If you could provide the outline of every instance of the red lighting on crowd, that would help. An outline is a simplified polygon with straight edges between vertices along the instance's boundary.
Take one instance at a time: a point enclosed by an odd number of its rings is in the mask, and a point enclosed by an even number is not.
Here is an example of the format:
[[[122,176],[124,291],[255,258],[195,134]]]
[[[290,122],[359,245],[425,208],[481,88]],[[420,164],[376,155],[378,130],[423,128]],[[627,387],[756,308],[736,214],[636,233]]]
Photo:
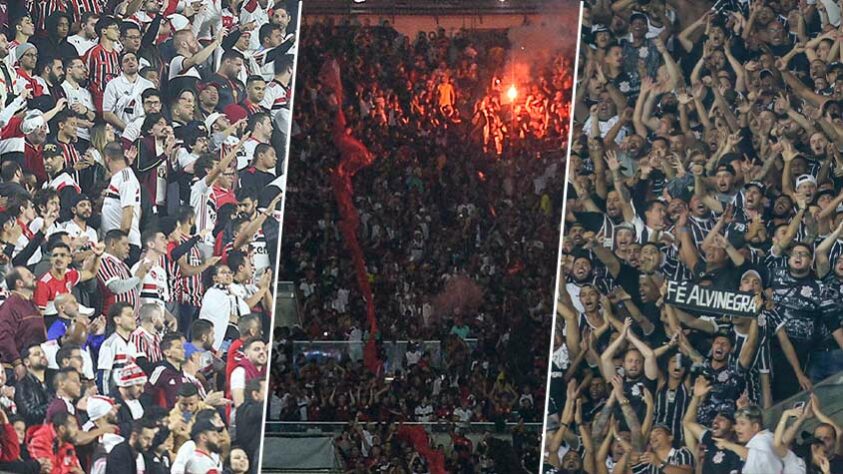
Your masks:
[[[508,88],[507,93],[507,97],[508,97],[510,101],[514,101],[517,97],[518,93],[517,89],[515,85],[512,85]]]

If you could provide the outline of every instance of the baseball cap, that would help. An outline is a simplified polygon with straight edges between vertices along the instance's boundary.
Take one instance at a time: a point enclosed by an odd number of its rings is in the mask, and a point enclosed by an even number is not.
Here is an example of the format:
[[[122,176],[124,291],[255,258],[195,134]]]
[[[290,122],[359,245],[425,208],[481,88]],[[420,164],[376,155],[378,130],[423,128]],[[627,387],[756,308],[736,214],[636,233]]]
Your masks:
[[[43,117],[43,112],[39,110],[31,110],[27,112],[21,125],[21,131],[26,135],[30,134],[34,132],[46,123]]]
[[[803,184],[808,183],[812,183],[815,185],[817,184],[816,180],[812,175],[808,174],[804,174],[799,176],[796,180],[796,186],[797,188]]]
[[[644,20],[642,21],[648,22],[649,20],[647,15],[641,12],[636,11],[631,14],[629,18],[629,22],[635,21],[637,19]]]
[[[190,27],[190,22],[187,18],[182,15],[178,14],[172,14],[167,17],[168,18],[173,29],[173,31],[179,31],[187,29]]]
[[[46,143],[43,145],[42,156],[44,159],[62,155],[62,150],[57,144],[53,143]]]
[[[205,119],[204,124],[207,130],[210,131],[212,130],[212,126],[217,120],[223,116],[223,114],[218,112],[215,112],[211,114]]]
[[[234,123],[249,116],[247,110],[238,104],[230,104],[224,108],[224,112],[230,122]]]
[[[751,187],[755,187],[759,189],[760,193],[763,195],[766,191],[766,187],[762,182],[757,180],[753,180],[748,182],[744,184],[744,189],[747,189]]]
[[[198,92],[201,92],[205,90],[210,87],[214,87],[215,88],[219,91],[219,84],[212,82],[199,82],[196,87]]]
[[[70,204],[71,208],[75,207],[80,203],[86,201],[91,202],[91,199],[86,195],[82,193],[76,193],[78,194],[73,194],[70,200]]]
[[[88,396],[87,403],[87,412],[90,420],[95,421],[105,416],[112,411],[114,404],[113,400],[111,398],[99,395]]]

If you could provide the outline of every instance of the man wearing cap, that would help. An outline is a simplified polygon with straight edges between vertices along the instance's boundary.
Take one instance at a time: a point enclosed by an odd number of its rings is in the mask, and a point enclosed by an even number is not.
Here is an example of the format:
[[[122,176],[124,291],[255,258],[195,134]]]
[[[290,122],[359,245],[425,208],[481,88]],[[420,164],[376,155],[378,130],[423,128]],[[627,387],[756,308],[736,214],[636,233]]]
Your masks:
[[[702,465],[702,472],[708,474],[731,474],[740,472],[743,462],[737,454],[731,451],[717,446],[715,439],[724,439],[730,442],[736,442],[733,426],[735,422],[734,410],[724,409],[717,412],[712,421],[710,430],[697,422],[697,414],[700,403],[707,397],[711,390],[711,385],[705,378],[700,376],[696,379],[693,390],[693,396],[684,415],[683,425],[686,432],[686,443],[691,451],[696,451],[698,443],[706,449],[703,459],[699,461]]]
[[[45,113],[38,110],[28,110],[24,116],[18,115],[14,116],[3,126],[0,141],[3,151],[0,161],[14,160],[25,169],[31,171],[41,184],[47,179],[41,156],[41,149],[47,137],[47,124],[52,118],[66,107],[67,101],[61,98],[52,109]],[[24,96],[20,97],[4,110],[16,112],[25,102]]]
[[[117,413],[117,423],[120,428],[121,433],[128,432],[133,422],[142,418],[144,414],[145,408],[141,401],[141,397],[144,391],[147,381],[147,377],[143,370],[133,362],[125,364],[117,373],[116,382],[117,391],[112,395],[118,408]]]
[[[199,93],[199,111],[200,117],[203,121],[213,113],[217,112],[222,109],[218,105],[220,100],[219,91],[220,87],[217,83],[211,82],[201,82],[197,84],[197,90]]]
[[[195,449],[193,455],[185,467],[185,474],[222,474],[222,468],[220,462],[220,457],[221,453],[219,428],[210,421],[201,421],[193,425],[191,430],[190,437],[195,443]]]
[[[154,84],[138,74],[139,68],[137,52],[124,51],[120,54],[121,74],[108,82],[105,88],[103,102],[103,119],[114,126],[116,130],[123,131],[128,123],[145,115],[142,103],[142,95],[145,90],[155,88]]]
[[[76,180],[72,177],[66,165],[66,159],[61,148],[58,144],[48,142],[44,146],[43,150],[44,168],[47,174],[48,180],[43,187],[53,189],[58,193],[60,202],[62,206],[59,218],[60,222],[70,219],[71,215],[70,207],[82,190]]]
[[[41,96],[45,94],[44,88],[35,78],[35,72],[39,53],[36,47],[31,43],[25,43],[15,48],[15,56],[18,60],[16,69],[17,79],[18,83],[23,84],[24,88],[29,91],[33,98]]]
[[[91,458],[91,465],[95,467],[99,463],[104,465],[105,458],[115,446],[123,442],[125,438],[120,433],[117,423],[117,415],[118,407],[113,399],[105,396],[93,395],[86,398],[86,411],[88,415],[88,420],[82,427],[80,437],[84,434],[88,435],[97,434]]]

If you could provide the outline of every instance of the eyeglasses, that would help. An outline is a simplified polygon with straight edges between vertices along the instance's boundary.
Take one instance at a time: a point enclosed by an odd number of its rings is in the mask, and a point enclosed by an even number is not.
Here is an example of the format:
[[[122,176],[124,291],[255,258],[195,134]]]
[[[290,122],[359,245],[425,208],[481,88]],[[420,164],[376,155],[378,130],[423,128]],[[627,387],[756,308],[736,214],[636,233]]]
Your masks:
[[[36,53],[26,53],[21,56],[23,57],[38,57],[38,54]]]

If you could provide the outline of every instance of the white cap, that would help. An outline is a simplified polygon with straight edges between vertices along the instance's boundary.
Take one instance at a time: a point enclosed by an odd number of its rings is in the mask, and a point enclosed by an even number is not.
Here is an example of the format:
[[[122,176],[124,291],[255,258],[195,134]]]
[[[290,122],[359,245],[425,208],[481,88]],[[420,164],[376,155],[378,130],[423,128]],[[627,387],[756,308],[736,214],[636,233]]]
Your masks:
[[[799,176],[796,180],[796,186],[797,188],[803,184],[808,183],[813,183],[815,185],[817,184],[816,180],[812,175],[808,174],[804,174]]]
[[[167,17],[170,21],[170,23],[174,31],[179,31],[189,29],[190,25],[190,21],[184,16],[179,14],[172,14]]]
[[[224,114],[217,112],[215,112],[211,114],[205,119],[205,125],[209,133],[212,133],[212,125],[220,118],[224,116]]]
[[[26,135],[30,134],[34,132],[40,127],[45,124],[42,111],[35,109],[37,110],[31,110],[27,112],[21,125],[21,131]]]
[[[113,401],[108,397],[95,395],[93,396],[89,396],[87,400],[87,412],[90,420],[95,421],[105,416],[110,413],[114,406]]]

